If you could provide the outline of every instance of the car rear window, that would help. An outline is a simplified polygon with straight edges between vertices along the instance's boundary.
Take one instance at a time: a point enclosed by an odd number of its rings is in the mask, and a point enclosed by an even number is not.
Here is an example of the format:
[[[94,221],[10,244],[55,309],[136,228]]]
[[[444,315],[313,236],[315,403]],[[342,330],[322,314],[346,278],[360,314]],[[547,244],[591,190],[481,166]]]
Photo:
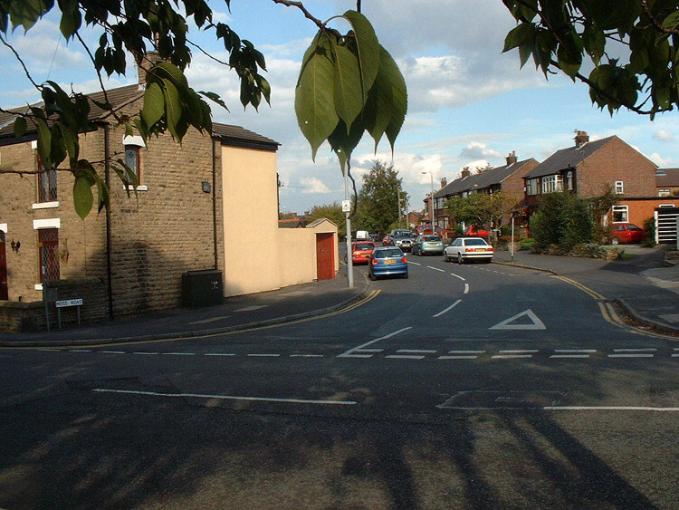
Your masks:
[[[400,257],[403,256],[403,252],[399,249],[394,249],[377,250],[373,252],[375,257],[376,258]]]
[[[440,237],[436,236],[425,236],[424,235],[423,240],[429,242],[434,242],[441,241]]]
[[[359,250],[370,250],[374,249],[374,244],[370,243],[360,243],[354,245],[354,250],[358,251]]]
[[[642,230],[641,228],[633,224],[629,224],[628,226],[628,230],[637,231]]]
[[[465,240],[465,246],[487,246],[487,243],[482,239],[469,239]]]

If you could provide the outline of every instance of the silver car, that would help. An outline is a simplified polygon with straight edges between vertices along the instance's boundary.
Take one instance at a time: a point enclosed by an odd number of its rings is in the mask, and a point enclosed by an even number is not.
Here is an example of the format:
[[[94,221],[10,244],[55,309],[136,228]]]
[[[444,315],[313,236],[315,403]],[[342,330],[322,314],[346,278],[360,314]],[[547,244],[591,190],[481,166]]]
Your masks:
[[[437,235],[421,235],[416,240],[412,247],[412,253],[415,255],[442,254],[444,250],[444,246],[441,238]]]

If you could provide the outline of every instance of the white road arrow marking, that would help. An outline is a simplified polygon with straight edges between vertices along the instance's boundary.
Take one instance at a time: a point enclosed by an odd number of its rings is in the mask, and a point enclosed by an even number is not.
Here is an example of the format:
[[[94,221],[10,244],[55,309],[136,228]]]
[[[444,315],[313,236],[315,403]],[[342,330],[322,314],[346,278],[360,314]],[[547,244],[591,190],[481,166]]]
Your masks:
[[[547,328],[544,324],[531,309],[527,309],[489,328],[492,330],[544,330]],[[528,317],[532,322],[529,324],[513,324],[515,321],[524,316]]]

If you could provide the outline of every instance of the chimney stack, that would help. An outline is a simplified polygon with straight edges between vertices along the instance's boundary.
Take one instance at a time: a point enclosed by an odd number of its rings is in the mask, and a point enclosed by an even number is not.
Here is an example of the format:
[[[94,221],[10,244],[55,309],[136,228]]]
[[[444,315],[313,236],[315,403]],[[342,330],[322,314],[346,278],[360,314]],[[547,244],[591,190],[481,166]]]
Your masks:
[[[146,85],[146,74],[148,70],[162,60],[157,52],[151,51],[137,58],[137,69],[139,90],[143,90]]]
[[[442,177],[440,181],[441,187],[442,188],[444,188],[447,184],[447,179],[446,177]]]
[[[470,176],[471,174],[471,170],[470,172],[469,167],[464,167],[461,172],[461,178],[466,178]]]
[[[518,160],[514,150],[511,153],[510,152],[506,158],[507,167],[517,162]]]
[[[586,131],[576,130],[576,136],[574,137],[575,145],[576,147],[580,147],[585,144],[589,142],[589,136]]]

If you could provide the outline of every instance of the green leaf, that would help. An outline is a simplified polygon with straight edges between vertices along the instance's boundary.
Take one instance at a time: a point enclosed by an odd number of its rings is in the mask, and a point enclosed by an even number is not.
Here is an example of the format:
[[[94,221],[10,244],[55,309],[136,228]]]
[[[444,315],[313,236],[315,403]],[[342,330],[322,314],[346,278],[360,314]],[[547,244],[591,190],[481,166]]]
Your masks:
[[[45,167],[51,167],[51,133],[45,121],[37,117],[34,121],[35,121],[38,133],[37,147],[42,163]]]
[[[407,111],[408,99],[406,82],[396,63],[388,52],[382,47],[381,66],[381,74],[385,74],[391,84],[392,92],[392,113],[390,122],[386,129],[386,136],[390,143],[393,153],[395,142],[404,122]]]
[[[374,30],[367,18],[360,13],[356,11],[349,10],[344,13],[343,17],[348,20],[352,27],[356,41],[362,82],[364,102],[365,105],[368,92],[372,86],[378,74],[380,61],[380,46]]]
[[[532,23],[522,22],[507,34],[504,45],[503,52],[507,52],[514,48],[518,47],[525,43],[528,43],[532,38],[534,30]]]
[[[662,23],[662,28],[667,30],[671,30],[676,29],[679,24],[679,11],[674,11],[665,18]]]
[[[63,140],[64,145],[68,154],[71,167],[73,167],[74,163],[77,162],[79,154],[79,148],[77,134],[65,126],[63,124],[60,129]]]
[[[182,113],[181,101],[178,90],[171,81],[167,79],[162,79],[165,104],[165,110],[168,129],[175,140],[181,140],[177,128],[181,119]]]
[[[92,183],[89,178],[84,175],[80,175],[76,177],[73,190],[73,197],[75,209],[78,215],[83,219],[85,219],[91,210],[93,203],[93,196],[91,188]]]
[[[334,98],[336,111],[339,117],[345,124],[348,131],[352,124],[363,108],[360,71],[357,57],[345,46],[338,45],[334,39],[331,39],[331,46],[335,59],[334,64],[335,86],[335,91]]]
[[[60,25],[61,32],[67,40],[80,28],[82,20],[77,0],[61,0],[60,4],[62,11],[62,15]]]
[[[350,129],[346,125],[343,121],[340,120],[334,132],[327,138],[332,150],[337,154],[339,160],[342,173],[345,174],[346,164],[349,160],[353,151],[360,141],[365,129],[360,117],[355,120]]]
[[[27,127],[27,123],[24,117],[20,116],[19,116],[15,119],[13,128],[14,130],[14,134],[16,137],[20,137],[24,135],[26,131]]]
[[[176,87],[180,89],[188,87],[188,83],[184,74],[178,67],[171,63],[166,61],[162,61],[154,66],[155,71],[161,78],[165,77],[170,78]]]
[[[314,50],[301,74],[295,95],[295,110],[299,127],[311,146],[312,150],[312,159],[314,159],[319,146],[334,130],[339,120],[336,112],[334,100],[334,66],[332,61],[323,53]]]
[[[591,57],[596,66],[599,64],[600,60],[604,53],[605,47],[605,37],[603,31],[599,29],[591,23],[586,25],[582,37],[584,46],[588,53]]]
[[[160,120],[165,112],[165,104],[163,91],[157,83],[153,82],[147,86],[144,95],[144,102],[141,116],[148,127],[151,128]]]
[[[215,92],[203,91],[199,91],[198,93],[202,95],[216,103],[221,106],[226,110],[229,111],[229,110],[225,103],[218,94],[214,93]]]

